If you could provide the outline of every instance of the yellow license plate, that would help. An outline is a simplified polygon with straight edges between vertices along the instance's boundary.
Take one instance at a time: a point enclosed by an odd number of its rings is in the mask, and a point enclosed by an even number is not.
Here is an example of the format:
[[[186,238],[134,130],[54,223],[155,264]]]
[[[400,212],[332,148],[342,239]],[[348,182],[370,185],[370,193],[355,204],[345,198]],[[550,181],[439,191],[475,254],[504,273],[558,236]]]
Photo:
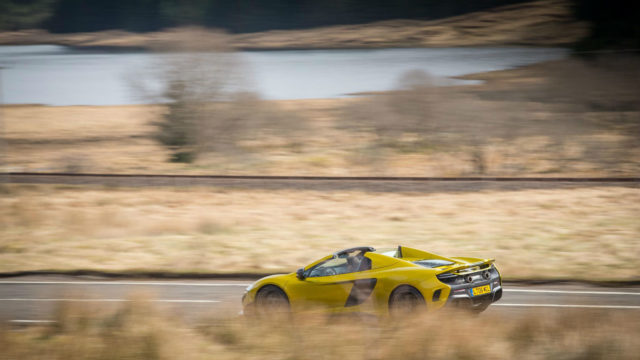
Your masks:
[[[472,289],[472,296],[476,296],[488,293],[492,292],[491,291],[490,285],[486,285],[484,286],[476,287]]]

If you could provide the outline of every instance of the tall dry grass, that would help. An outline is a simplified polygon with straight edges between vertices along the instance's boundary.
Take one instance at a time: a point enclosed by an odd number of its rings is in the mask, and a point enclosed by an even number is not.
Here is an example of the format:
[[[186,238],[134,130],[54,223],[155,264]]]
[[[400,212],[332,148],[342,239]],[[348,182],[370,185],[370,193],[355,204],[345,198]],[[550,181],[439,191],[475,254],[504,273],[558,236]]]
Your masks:
[[[237,318],[210,318],[188,325],[176,318],[154,310],[148,302],[134,302],[107,313],[88,307],[66,307],[59,310],[54,323],[45,326],[16,331],[7,328],[0,330],[0,358],[7,359],[212,359],[407,359],[469,359],[482,358],[505,359],[635,359],[640,348],[637,338],[640,333],[640,323],[626,312],[582,311],[545,311],[514,317],[499,313],[472,317],[468,314],[444,312],[399,320],[377,320],[354,317],[311,317],[265,321]]]
[[[404,193],[371,193],[355,191],[249,190],[206,188],[118,188],[59,186],[14,186],[7,186],[0,200],[0,271],[89,269],[110,271],[153,270],[172,272],[255,273],[289,272],[338,249],[362,245],[385,247],[401,244],[451,256],[495,257],[505,278],[570,278],[588,280],[635,280],[640,278],[636,260],[640,251],[640,192],[635,188],[614,187],[426,194]]]

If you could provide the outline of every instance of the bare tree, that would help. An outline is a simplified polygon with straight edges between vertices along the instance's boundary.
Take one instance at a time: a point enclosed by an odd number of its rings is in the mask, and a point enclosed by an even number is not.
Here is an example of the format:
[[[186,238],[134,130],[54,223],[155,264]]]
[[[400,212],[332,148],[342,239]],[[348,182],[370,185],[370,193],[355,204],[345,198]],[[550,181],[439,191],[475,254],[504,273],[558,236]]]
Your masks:
[[[228,45],[224,34],[214,37],[202,30],[192,28],[173,32],[173,37],[162,43],[158,43],[155,48],[160,52],[158,63],[153,70],[151,75],[158,88],[154,95],[157,101],[167,102],[167,109],[163,117],[154,123],[157,128],[154,138],[172,151],[172,161],[185,162],[192,162],[199,153],[216,147],[211,144],[226,143],[232,140],[231,127],[221,116],[221,112],[216,103],[228,100],[232,91],[231,86],[239,76],[238,72],[238,60]]]
[[[239,54],[235,53],[227,41],[228,37],[222,33],[212,37],[211,32],[196,28],[173,30],[167,40],[155,44],[159,60],[155,66],[142,77],[142,81],[133,84],[134,90],[145,95],[148,101],[166,103],[166,111],[160,119],[154,122],[157,130],[153,137],[172,151],[172,161],[192,163],[200,154],[209,153],[232,155],[242,152],[241,141],[255,137],[273,134],[286,136],[301,128],[302,122],[295,115],[281,111],[274,106],[260,99],[259,95],[246,91],[247,71]]]

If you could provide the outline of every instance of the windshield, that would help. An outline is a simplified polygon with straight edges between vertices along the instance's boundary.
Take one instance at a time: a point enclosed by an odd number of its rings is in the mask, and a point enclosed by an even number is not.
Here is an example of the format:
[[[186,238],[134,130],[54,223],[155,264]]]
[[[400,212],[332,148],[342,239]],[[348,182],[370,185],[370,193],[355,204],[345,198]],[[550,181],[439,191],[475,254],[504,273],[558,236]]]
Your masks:
[[[423,260],[415,261],[412,263],[425,267],[429,268],[433,268],[451,265],[454,264],[453,262],[444,260],[435,259],[433,260]]]

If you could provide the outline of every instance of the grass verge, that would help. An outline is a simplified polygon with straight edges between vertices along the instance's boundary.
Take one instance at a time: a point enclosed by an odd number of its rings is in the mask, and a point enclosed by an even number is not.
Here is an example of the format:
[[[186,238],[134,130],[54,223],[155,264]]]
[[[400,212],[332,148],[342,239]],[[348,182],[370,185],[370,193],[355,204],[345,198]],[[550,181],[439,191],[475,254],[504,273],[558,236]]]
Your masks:
[[[361,245],[384,247],[401,244],[445,255],[495,258],[506,279],[636,280],[640,278],[636,259],[640,249],[640,191],[621,187],[425,194],[342,191],[326,192],[291,190],[228,190],[212,188],[151,188],[137,189],[44,185],[9,185],[0,199],[0,271],[58,270],[69,271],[80,269],[114,272],[123,271],[189,273],[261,273],[288,272],[338,249]]]
[[[447,313],[427,314],[400,321],[374,321],[357,318],[336,318],[316,317],[283,321],[261,321],[235,318],[231,319],[208,318],[190,326],[177,319],[154,310],[148,302],[132,302],[115,311],[105,312],[92,307],[67,306],[59,308],[53,324],[21,331],[0,330],[0,343],[3,358],[33,359],[38,358],[73,360],[78,359],[282,359],[460,359],[486,358],[501,359],[635,359],[640,347],[636,340],[640,330],[640,324],[625,312],[579,311],[549,311],[532,313],[517,317],[509,317],[498,314],[471,317],[467,314]]]

